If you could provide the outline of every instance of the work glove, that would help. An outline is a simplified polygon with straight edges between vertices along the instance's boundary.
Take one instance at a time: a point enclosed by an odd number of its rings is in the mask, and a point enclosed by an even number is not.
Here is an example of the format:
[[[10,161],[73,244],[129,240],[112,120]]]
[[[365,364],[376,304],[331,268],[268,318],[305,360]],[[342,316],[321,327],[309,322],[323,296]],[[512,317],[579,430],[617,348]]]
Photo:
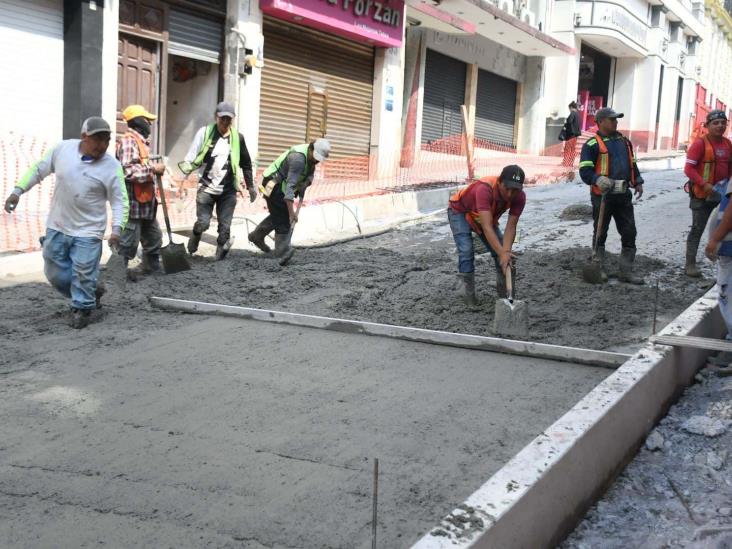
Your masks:
[[[611,179],[606,176],[598,176],[595,183],[602,192],[603,194],[610,191],[614,187],[614,183]]]
[[[11,193],[8,197],[5,202],[4,208],[7,213],[12,213],[16,208],[19,201],[19,197],[16,193]]]
[[[253,186],[248,188],[249,197],[250,199],[250,203],[254,202],[256,200],[257,196],[257,192],[256,188]]]

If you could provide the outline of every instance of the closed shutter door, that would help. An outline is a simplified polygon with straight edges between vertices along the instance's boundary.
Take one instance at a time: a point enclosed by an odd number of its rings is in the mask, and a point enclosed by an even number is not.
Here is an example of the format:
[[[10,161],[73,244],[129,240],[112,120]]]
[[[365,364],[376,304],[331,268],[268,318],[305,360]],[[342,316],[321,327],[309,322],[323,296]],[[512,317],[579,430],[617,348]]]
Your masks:
[[[515,127],[517,92],[517,82],[484,70],[479,70],[477,92],[476,106],[475,139],[487,141],[494,145],[515,148]]]
[[[168,53],[215,63],[220,63],[223,44],[223,27],[221,23],[181,9],[175,6],[171,6],[169,18],[169,36]]]
[[[3,76],[0,80],[0,103],[3,107],[0,119],[0,130],[4,134],[9,133],[31,135],[54,142],[62,139],[63,109],[63,77],[64,55],[63,26],[63,0],[0,0],[0,54]]]
[[[461,135],[462,131],[462,120],[461,107],[464,103],[465,97],[465,83],[467,68],[465,63],[428,49],[426,59],[424,90],[424,99],[422,123],[422,143],[430,143],[451,136]]]
[[[265,62],[262,72],[259,147],[259,167],[264,168],[280,154],[292,145],[323,137],[330,140],[332,147],[327,175],[335,175],[334,169],[341,164],[344,176],[368,177],[368,159],[370,144],[373,86],[374,54],[373,48],[306,28],[288,24],[271,18],[264,18],[264,46]],[[348,162],[337,160],[349,158]]]

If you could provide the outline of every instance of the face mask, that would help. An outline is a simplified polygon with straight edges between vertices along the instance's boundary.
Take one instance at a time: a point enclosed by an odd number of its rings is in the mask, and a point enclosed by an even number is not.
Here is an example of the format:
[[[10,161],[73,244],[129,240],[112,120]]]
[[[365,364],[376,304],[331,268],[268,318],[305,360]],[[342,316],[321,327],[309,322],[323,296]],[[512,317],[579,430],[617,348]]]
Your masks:
[[[146,118],[142,117],[137,117],[128,121],[128,126],[136,131],[145,138],[149,137],[151,130],[151,124]]]

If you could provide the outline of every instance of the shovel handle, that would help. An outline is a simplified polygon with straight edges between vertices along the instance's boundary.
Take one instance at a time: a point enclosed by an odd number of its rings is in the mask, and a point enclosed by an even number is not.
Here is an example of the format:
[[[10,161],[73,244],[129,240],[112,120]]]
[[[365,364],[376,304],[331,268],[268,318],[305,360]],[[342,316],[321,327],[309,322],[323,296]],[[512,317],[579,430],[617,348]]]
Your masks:
[[[510,302],[514,301],[513,300],[512,273],[512,268],[510,263],[506,270],[505,275],[506,284],[507,298]]]
[[[299,218],[299,214],[303,201],[304,196],[303,198],[302,194],[299,198],[298,203],[296,207],[295,214],[296,218]],[[295,225],[298,221],[294,221],[291,225],[291,227],[289,233],[289,237],[290,239],[292,235],[294,230]]]
[[[157,185],[158,185],[161,203],[163,210],[164,218],[168,235],[169,241],[172,244],[172,232],[169,217],[166,200],[165,194],[165,190],[163,186],[162,177],[158,175],[155,176]]]
[[[606,194],[603,194],[600,205],[595,233],[595,237],[593,245],[593,251],[592,255],[594,260],[596,256],[601,232],[603,229],[605,213],[606,205]]]

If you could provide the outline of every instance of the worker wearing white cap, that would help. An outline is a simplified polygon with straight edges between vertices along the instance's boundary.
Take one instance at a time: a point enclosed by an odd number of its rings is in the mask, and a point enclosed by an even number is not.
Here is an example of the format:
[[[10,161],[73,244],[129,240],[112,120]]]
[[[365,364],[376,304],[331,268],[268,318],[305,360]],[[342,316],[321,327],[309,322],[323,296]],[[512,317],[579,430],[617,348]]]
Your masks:
[[[289,240],[291,225],[298,220],[294,205],[295,197],[303,198],[306,188],[312,184],[316,166],[329,157],[331,146],[328,140],[321,138],[312,142],[296,145],[281,154],[264,172],[260,190],[265,198],[270,214],[249,235],[249,240],[265,253],[271,251],[264,239],[274,228],[275,234],[275,256],[280,258],[291,254],[292,249]]]

